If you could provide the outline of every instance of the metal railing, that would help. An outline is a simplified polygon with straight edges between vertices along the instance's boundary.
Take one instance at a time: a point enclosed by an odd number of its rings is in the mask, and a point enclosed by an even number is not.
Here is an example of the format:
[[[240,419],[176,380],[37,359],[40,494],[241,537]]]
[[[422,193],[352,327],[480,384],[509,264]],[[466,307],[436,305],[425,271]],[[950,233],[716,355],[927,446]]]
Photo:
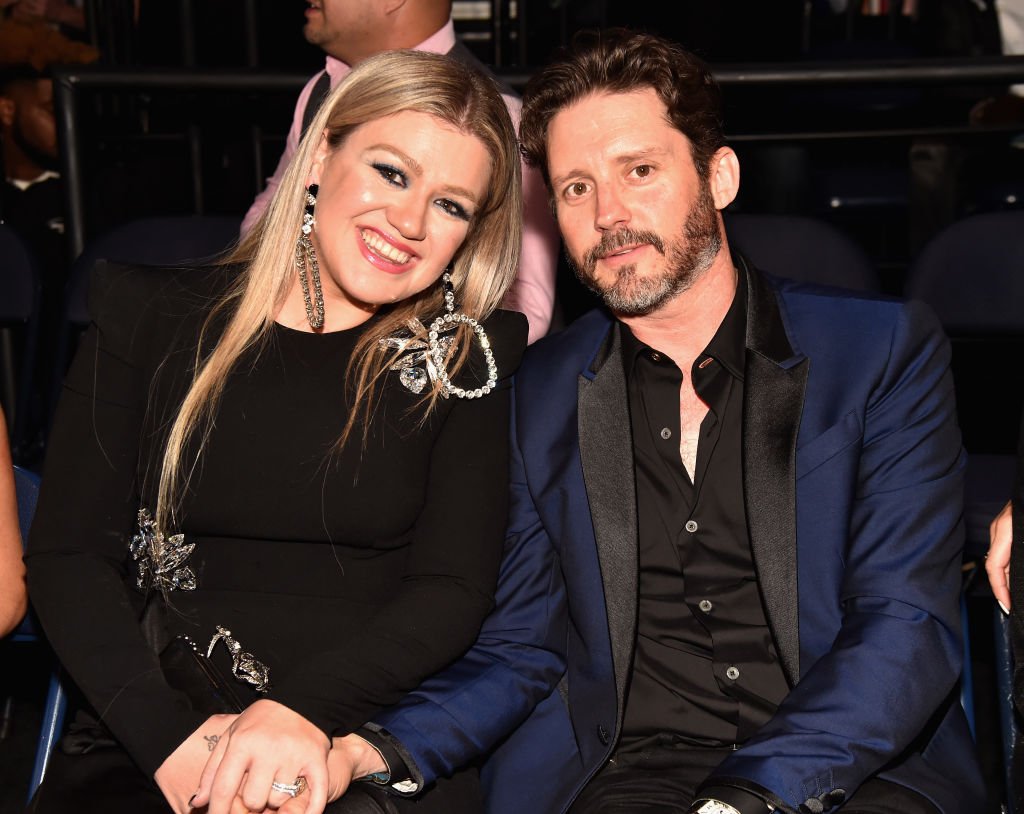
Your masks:
[[[309,78],[305,75],[250,72],[217,72],[190,70],[154,71],[94,69],[75,67],[54,71],[54,94],[66,195],[66,229],[71,255],[76,258],[85,246],[84,220],[83,155],[79,119],[82,92],[117,91],[136,93],[159,90],[191,92],[297,92]],[[873,87],[975,85],[1004,85],[1024,81],[1024,56],[959,60],[925,60],[892,62],[771,64],[719,66],[713,72],[724,88],[810,88],[866,86]],[[1020,126],[977,128],[966,123],[962,125],[826,130],[801,129],[790,132],[752,132],[729,134],[733,141],[790,141],[860,137],[895,137],[922,134],[950,135],[998,132]],[[201,190],[200,135],[193,127],[185,134],[189,141],[194,190]],[[513,87],[522,89],[532,72],[499,71],[500,78]],[[254,133],[253,149],[259,151],[259,135]]]

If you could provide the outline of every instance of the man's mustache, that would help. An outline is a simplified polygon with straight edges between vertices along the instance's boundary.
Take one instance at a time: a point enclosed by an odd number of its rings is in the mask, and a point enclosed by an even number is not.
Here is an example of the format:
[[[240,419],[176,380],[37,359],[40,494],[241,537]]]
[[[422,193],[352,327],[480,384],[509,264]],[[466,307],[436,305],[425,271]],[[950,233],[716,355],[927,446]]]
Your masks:
[[[659,253],[665,255],[664,241],[656,233],[645,230],[636,230],[625,227],[613,232],[604,232],[600,242],[587,251],[583,259],[584,268],[588,271],[592,271],[595,267],[598,260],[626,246],[643,244],[650,245]]]

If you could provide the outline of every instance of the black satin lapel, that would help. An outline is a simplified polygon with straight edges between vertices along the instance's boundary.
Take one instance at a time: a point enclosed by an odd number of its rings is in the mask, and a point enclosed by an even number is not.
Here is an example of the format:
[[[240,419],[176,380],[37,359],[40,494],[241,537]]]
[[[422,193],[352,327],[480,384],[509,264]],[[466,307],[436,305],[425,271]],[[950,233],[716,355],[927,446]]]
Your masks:
[[[618,330],[613,326],[609,354],[592,380],[581,374],[578,386],[579,419],[578,430],[582,466],[596,542],[606,603],[620,719],[622,713],[635,633],[637,606],[637,516],[632,442],[628,409],[628,398]]]
[[[809,364],[807,359],[787,369],[748,350],[745,380],[743,449],[745,502],[754,561],[765,602],[766,612],[786,675],[792,686],[799,680],[799,639],[795,483],[795,453]]]
[[[793,686],[799,679],[799,624],[796,513],[795,455],[810,361],[793,348],[782,317],[777,293],[771,284],[740,257],[738,265],[748,280],[747,343],[744,390],[743,457],[745,502],[753,556],[769,621],[785,674]]]

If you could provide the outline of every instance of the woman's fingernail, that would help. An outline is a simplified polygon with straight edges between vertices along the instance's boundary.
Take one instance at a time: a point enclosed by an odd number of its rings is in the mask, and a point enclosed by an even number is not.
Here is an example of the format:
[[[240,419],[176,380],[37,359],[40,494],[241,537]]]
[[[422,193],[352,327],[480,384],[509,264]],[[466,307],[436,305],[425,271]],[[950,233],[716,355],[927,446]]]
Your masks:
[[[1009,615],[1010,611],[1009,610],[1002,602],[997,600],[997,603],[1004,614],[1005,615]]]
[[[188,805],[191,809],[194,800],[197,796],[198,792],[197,793],[192,795],[188,802]]]

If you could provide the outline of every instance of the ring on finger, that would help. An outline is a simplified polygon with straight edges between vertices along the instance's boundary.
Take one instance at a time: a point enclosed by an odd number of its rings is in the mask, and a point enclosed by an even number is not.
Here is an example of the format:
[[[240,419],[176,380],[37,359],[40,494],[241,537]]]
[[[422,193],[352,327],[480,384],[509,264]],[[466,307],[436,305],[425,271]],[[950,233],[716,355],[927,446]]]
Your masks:
[[[286,794],[294,798],[303,793],[308,787],[305,776],[298,776],[293,783],[287,783],[275,780],[271,783],[271,788],[276,791]]]

